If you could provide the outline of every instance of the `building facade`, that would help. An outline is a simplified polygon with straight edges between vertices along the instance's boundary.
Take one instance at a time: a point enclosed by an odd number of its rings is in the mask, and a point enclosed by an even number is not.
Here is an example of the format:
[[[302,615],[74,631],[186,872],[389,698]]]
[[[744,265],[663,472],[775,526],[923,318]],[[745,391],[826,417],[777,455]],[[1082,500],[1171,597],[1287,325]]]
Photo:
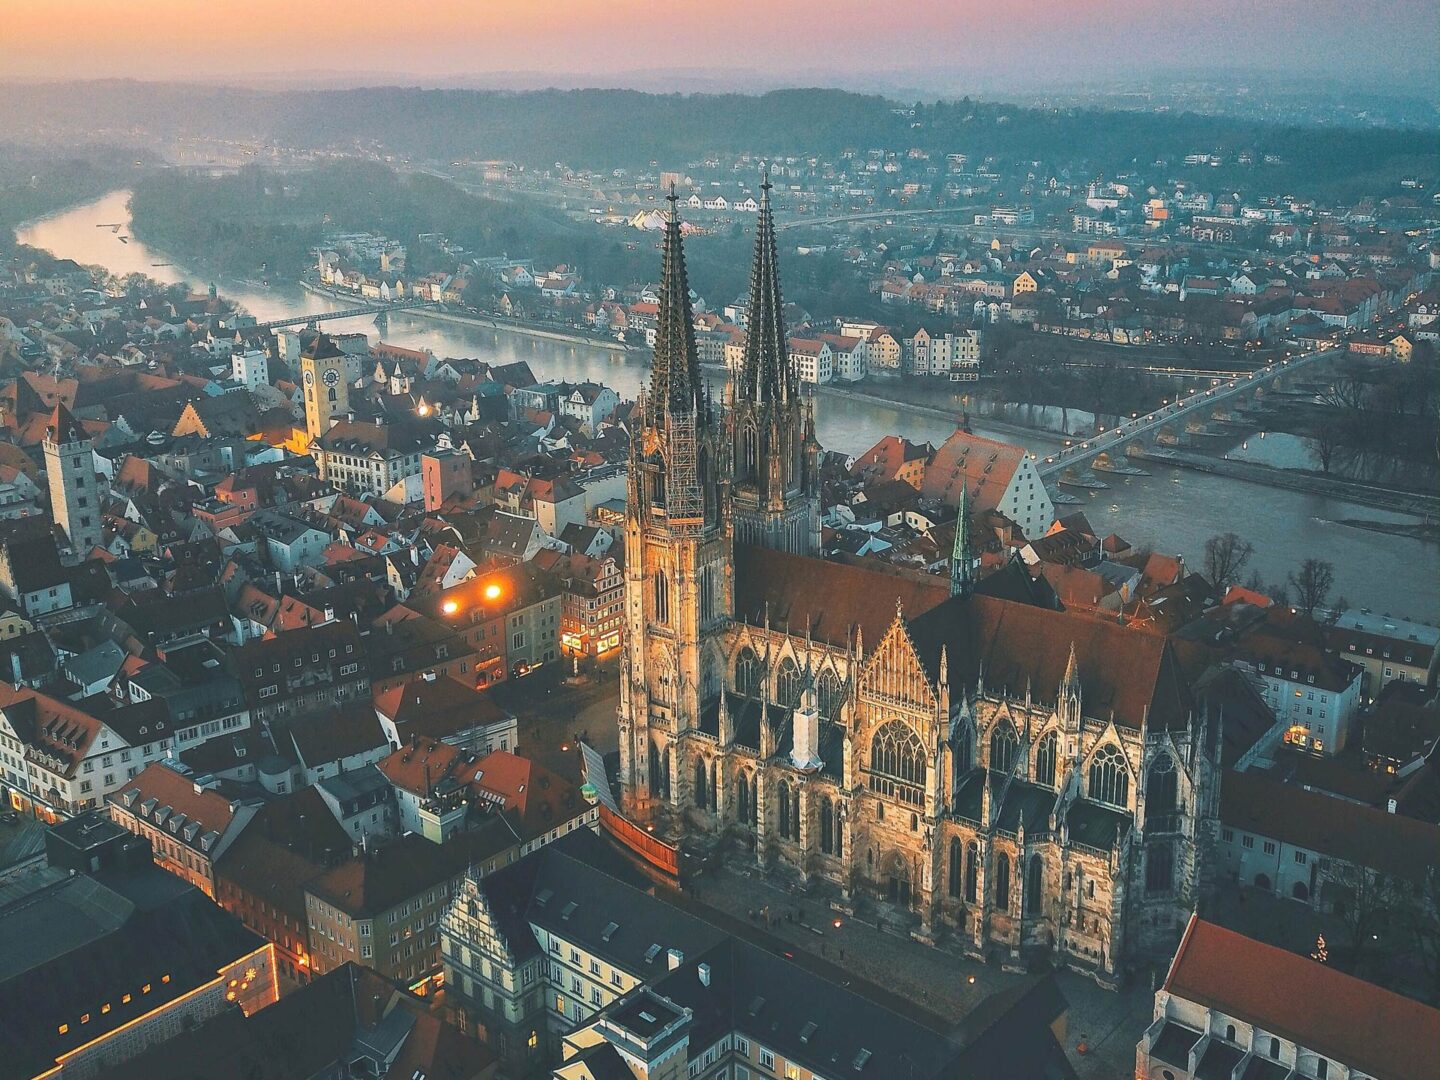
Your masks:
[[[686,478],[664,436],[695,417],[698,445],[709,448],[710,417],[693,383],[651,405],[632,469],[626,552],[627,630],[619,712],[621,776],[626,812],[668,834],[701,843],[727,836],[752,848],[759,866],[885,903],[923,936],[956,935],[970,952],[1014,962],[1035,951],[1111,982],[1126,957],[1174,948],[1199,888],[1201,851],[1214,824],[1218,741],[1208,711],[1189,691],[1167,638],[1152,631],[985,596],[970,596],[968,578],[915,577],[819,559],[806,524],[819,501],[808,480],[817,453],[809,408],[774,409],[752,456],[743,433],[757,402],[784,405],[795,378],[780,333],[765,335],[754,320],[746,347],[755,354],[734,392],[729,427],[739,431],[728,478],[723,464],[686,518],[656,496],[684,489]],[[694,347],[677,334],[656,341],[655,388],[661,391],[694,366]],[[679,229],[672,221],[661,308],[685,303]],[[775,267],[762,209],[752,304],[761,316]],[[764,499],[746,499],[751,460],[768,471]]]

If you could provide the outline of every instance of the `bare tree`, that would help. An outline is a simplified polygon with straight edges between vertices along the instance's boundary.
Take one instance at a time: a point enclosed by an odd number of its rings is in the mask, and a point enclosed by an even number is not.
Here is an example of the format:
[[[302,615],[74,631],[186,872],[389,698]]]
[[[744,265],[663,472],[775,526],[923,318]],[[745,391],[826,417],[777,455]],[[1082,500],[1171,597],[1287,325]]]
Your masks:
[[[1381,929],[1388,923],[1391,913],[1400,906],[1401,890],[1391,878],[1371,868],[1336,859],[1330,863],[1324,874],[1324,899],[1346,930],[1348,959],[1352,973],[1358,970],[1364,956]]]
[[[1310,427],[1306,436],[1311,451],[1318,462],[1323,473],[1329,474],[1335,453],[1342,443],[1340,425],[1328,420],[1322,420]]]
[[[1309,557],[1302,564],[1299,570],[1290,574],[1288,580],[1294,592],[1295,606],[1313,620],[1316,610],[1324,606],[1334,583],[1334,566],[1327,561]]]
[[[1205,575],[1220,596],[1231,586],[1235,585],[1253,553],[1253,545],[1232,532],[1212,536],[1205,542],[1204,567]]]

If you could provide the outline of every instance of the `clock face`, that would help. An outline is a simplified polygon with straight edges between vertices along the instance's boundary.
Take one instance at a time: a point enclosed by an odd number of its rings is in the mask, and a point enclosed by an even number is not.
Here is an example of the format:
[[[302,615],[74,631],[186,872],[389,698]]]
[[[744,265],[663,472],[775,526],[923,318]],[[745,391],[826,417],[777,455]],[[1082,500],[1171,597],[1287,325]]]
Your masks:
[[[306,385],[313,385],[314,381],[314,372],[311,370],[306,370],[303,374],[303,379]]]
[[[326,371],[323,376],[325,384],[332,387],[338,384],[340,377],[338,371],[332,368]]]

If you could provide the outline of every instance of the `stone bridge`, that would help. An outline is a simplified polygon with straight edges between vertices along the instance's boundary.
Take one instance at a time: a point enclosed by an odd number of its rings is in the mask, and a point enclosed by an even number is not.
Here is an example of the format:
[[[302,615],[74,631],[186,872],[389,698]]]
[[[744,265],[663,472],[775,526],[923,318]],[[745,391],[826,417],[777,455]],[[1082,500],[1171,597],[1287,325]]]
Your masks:
[[[1134,451],[1181,447],[1208,433],[1212,422],[1240,419],[1242,409],[1258,407],[1267,397],[1296,387],[1302,376],[1314,373],[1314,369],[1345,353],[1341,346],[1278,361],[1245,376],[1237,376],[1166,403],[1155,412],[1123,421],[1117,427],[1101,431],[1088,439],[1074,441],[1036,464],[1042,479],[1076,478],[1098,463],[1103,466]]]

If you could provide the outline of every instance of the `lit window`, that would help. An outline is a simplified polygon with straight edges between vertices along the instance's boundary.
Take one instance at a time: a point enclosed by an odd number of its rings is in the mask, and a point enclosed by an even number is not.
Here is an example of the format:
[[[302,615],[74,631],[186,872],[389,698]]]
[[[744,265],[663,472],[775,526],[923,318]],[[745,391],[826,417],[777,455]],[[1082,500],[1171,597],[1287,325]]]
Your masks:
[[[58,1028],[58,1032],[61,1036],[69,1032],[69,1024],[61,1024]]]
[[[80,1023],[84,1024],[88,1024],[90,1021],[90,1014],[82,1014]]]
[[[102,1014],[108,1014],[111,1010],[111,1004],[107,1002],[108,1003],[103,1004],[101,1010]]]

